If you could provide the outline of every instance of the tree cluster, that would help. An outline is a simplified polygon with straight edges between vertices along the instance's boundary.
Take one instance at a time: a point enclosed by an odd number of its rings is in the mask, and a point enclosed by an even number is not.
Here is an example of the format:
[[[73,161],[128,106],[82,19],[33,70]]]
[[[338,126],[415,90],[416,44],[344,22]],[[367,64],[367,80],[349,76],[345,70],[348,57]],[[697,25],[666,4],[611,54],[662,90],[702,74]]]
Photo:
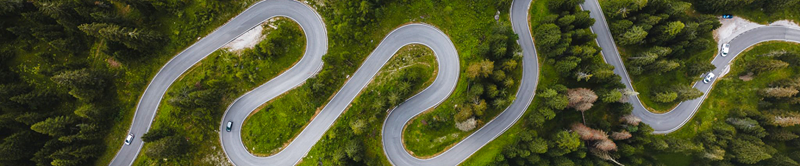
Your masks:
[[[594,43],[596,36],[589,28],[596,22],[589,15],[589,11],[580,11],[575,9],[582,1],[570,0],[572,1],[549,1],[548,8],[558,14],[552,14],[544,17],[540,22],[533,32],[540,55],[546,58],[546,63],[554,64],[556,71],[563,75],[567,75],[579,81],[585,81],[594,83],[607,84],[610,86],[617,86],[619,77],[613,73],[614,66],[603,63],[597,63],[593,61],[597,56],[600,50]]]
[[[196,40],[200,30],[209,25],[210,21],[221,7],[219,1],[208,1],[194,14],[185,14],[184,4],[191,1],[157,0],[110,0],[87,1],[74,0],[68,1],[46,0],[39,1],[3,0],[0,4],[0,60],[0,131],[0,165],[93,165],[97,157],[107,149],[103,143],[109,128],[124,117],[117,112],[124,109],[120,100],[127,100],[127,97],[117,97],[117,76],[122,75],[147,77],[148,69],[138,70],[134,73],[126,73],[125,69],[109,70],[105,62],[121,62],[126,65],[142,62],[146,55],[160,53],[169,40],[177,38],[184,39],[184,43],[191,43]],[[164,15],[182,16],[192,24],[173,25],[181,28],[161,24]],[[176,29],[188,29],[167,33],[163,32]],[[195,17],[197,13],[205,13],[203,17]]]
[[[713,69],[712,65],[705,63],[693,62],[689,63],[686,59],[694,52],[705,50],[711,42],[705,36],[721,25],[713,15],[689,15],[691,4],[686,2],[667,0],[620,0],[618,1],[609,1],[603,5],[604,12],[609,19],[609,27],[617,43],[622,46],[647,48],[634,54],[628,59],[630,66],[627,66],[630,73],[634,75],[647,74],[658,74],[668,72],[680,68],[687,68],[692,76],[704,73]]]
[[[603,63],[596,51],[586,55],[576,55],[564,48],[592,48],[593,36],[578,43],[571,33],[578,34],[581,28],[590,33],[588,29],[589,25],[563,23],[584,12],[575,10],[582,1],[550,1],[548,5],[552,12],[563,14],[547,16],[551,19],[539,20],[545,23],[537,27],[535,39],[540,55],[544,55],[544,60],[559,69],[559,64],[581,58],[580,66],[588,67],[560,71],[568,74],[558,75],[565,79],[559,79],[554,83],[541,85],[535,96],[533,107],[523,121],[525,128],[518,136],[514,143],[507,145],[495,159],[494,165],[611,165],[615,164],[634,165],[652,165],[656,162],[647,149],[657,147],[665,151],[672,145],[675,149],[682,147],[683,140],[672,140],[668,143],[656,137],[651,136],[652,129],[631,113],[633,109],[632,105],[624,103],[627,95],[635,95],[634,91],[624,90],[619,78],[612,72],[613,68]],[[556,32],[566,32],[568,35],[559,34],[551,35]],[[562,111],[566,109],[573,109],[576,111]]]
[[[509,93],[517,83],[512,75],[520,65],[517,61],[520,57],[515,55],[521,54],[519,47],[516,43],[518,37],[511,29],[509,23],[497,23],[492,26],[492,33],[478,46],[476,54],[480,57],[485,57],[487,58],[468,64],[465,73],[470,83],[465,101],[464,101],[456,107],[457,112],[454,116],[456,127],[463,131],[469,131],[475,128],[477,124],[476,120],[484,119],[485,112],[488,110],[497,110],[502,109],[511,102],[508,97]]]
[[[793,150],[789,150],[784,153],[780,153],[777,147],[792,146],[796,146],[800,145],[800,139],[797,139],[800,132],[789,128],[800,123],[776,123],[776,120],[780,121],[781,118],[798,118],[797,112],[792,111],[770,110],[761,111],[738,108],[729,111],[728,116],[723,123],[718,123],[713,126],[713,129],[701,133],[694,139],[703,145],[703,150],[693,154],[697,157],[705,160],[700,161],[705,165],[733,165],[737,164],[758,165],[797,165],[800,160],[800,152]]]

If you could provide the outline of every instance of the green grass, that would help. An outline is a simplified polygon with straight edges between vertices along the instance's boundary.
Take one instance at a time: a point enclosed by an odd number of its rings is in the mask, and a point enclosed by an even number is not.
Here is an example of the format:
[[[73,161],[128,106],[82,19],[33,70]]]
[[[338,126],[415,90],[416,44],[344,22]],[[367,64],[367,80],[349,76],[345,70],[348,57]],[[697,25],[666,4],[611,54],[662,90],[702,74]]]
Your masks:
[[[181,9],[182,13],[160,15],[152,28],[165,35],[169,38],[169,42],[165,43],[163,48],[159,50],[154,54],[143,58],[139,61],[127,62],[118,67],[111,66],[107,61],[110,57],[104,54],[94,54],[96,48],[102,41],[97,42],[92,48],[89,58],[93,66],[107,66],[111,72],[117,74],[118,78],[114,80],[116,98],[114,99],[119,111],[112,119],[108,134],[102,139],[106,149],[93,165],[108,165],[122,145],[121,143],[127,134],[138,102],[147,85],[152,78],[165,63],[175,55],[195,42],[199,37],[209,33],[254,2],[256,0],[244,0],[230,5],[214,6],[196,1],[188,2],[185,8]],[[139,19],[136,13],[131,14],[124,11],[117,11],[124,16],[135,20]],[[212,8],[216,12],[202,19],[200,13],[212,12]]]
[[[660,74],[648,74],[644,73],[640,75],[631,75],[632,83],[636,91],[640,93],[639,98],[643,103],[651,112],[662,113],[668,112],[680,102],[675,102],[663,103],[652,101],[650,93],[658,87],[669,87],[674,85],[691,86],[694,82],[699,80],[700,76],[692,76],[688,75],[688,67],[680,67],[672,71]],[[690,55],[685,64],[689,64],[694,62],[701,63],[710,63],[717,54],[717,49],[716,42],[709,42],[706,50],[704,50]],[[631,66],[628,63],[628,57],[632,56],[641,51],[643,51],[642,48],[631,47],[629,48],[620,48],[620,55],[627,66]],[[711,34],[705,36],[705,38],[713,41]]]
[[[791,52],[800,53],[800,44],[784,42],[765,42],[757,45],[737,57],[732,66],[730,73],[718,80],[707,98],[703,103],[693,119],[680,129],[668,135],[670,135],[681,138],[691,138],[703,131],[710,129],[714,124],[719,122],[726,117],[728,111],[734,108],[745,108],[756,109],[758,104],[761,99],[756,93],[759,88],[766,87],[770,83],[777,80],[788,78],[795,76],[800,72],[800,67],[796,66],[790,66],[783,69],[762,73],[754,76],[752,80],[744,81],[738,77],[747,73],[745,66],[747,62],[752,60],[766,57],[756,56],[778,50],[786,50]]]
[[[164,161],[150,158],[144,153],[140,153],[135,165],[151,165],[155,164],[172,165],[212,165],[227,162],[226,157],[223,153],[219,143],[218,132],[219,120],[230,103],[244,93],[262,84],[277,75],[300,59],[304,51],[305,38],[301,36],[293,36],[294,40],[288,41],[287,53],[283,55],[268,57],[258,60],[257,56],[262,56],[251,49],[247,49],[235,52],[220,50],[213,53],[194,66],[170,87],[169,92],[175,92],[184,88],[196,86],[202,82],[215,79],[230,85],[228,93],[223,94],[222,101],[215,107],[210,109],[210,115],[204,115],[199,120],[181,113],[178,109],[165,101],[161,103],[152,128],[162,128],[166,127],[175,129],[180,134],[186,136],[193,147],[188,154],[181,158]],[[287,20],[279,20],[277,24],[291,24],[288,27],[301,31],[299,25]],[[260,42],[265,43],[274,36],[267,35],[267,39]],[[142,152],[147,150],[150,144],[145,144]],[[265,33],[271,32],[271,28],[265,27]],[[167,95],[164,99],[170,99],[173,95]],[[232,73],[245,73],[243,74],[230,74]]]
[[[310,121],[312,115],[314,115],[317,108],[309,102],[303,99],[304,96],[312,95],[309,89],[305,88],[297,88],[288,92],[279,99],[269,103],[264,108],[260,108],[258,112],[248,118],[245,122],[242,128],[242,137],[245,147],[252,153],[259,155],[267,155],[279,152],[282,147],[288,144],[289,140],[293,139],[303,129],[303,125]]]

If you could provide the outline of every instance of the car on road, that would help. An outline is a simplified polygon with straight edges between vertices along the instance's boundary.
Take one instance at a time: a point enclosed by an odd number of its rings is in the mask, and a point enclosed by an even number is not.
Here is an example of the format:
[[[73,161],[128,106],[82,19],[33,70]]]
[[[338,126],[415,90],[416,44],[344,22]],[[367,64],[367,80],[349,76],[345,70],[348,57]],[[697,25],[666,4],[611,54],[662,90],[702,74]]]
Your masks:
[[[226,126],[226,131],[229,132],[231,131],[232,127],[232,121],[228,121],[227,125]]]
[[[125,145],[130,145],[132,142],[134,138],[134,134],[130,133],[126,138],[124,142],[125,142]]]
[[[714,73],[711,73],[711,72],[707,74],[703,81],[704,83],[708,83],[712,81],[711,80],[715,77]]]
[[[725,57],[726,55],[727,57],[728,51],[729,53],[730,44],[726,43],[724,44],[723,45],[721,51],[721,56]]]
[[[723,13],[722,18],[726,19],[730,19],[734,17],[733,16],[732,14],[724,14]]]

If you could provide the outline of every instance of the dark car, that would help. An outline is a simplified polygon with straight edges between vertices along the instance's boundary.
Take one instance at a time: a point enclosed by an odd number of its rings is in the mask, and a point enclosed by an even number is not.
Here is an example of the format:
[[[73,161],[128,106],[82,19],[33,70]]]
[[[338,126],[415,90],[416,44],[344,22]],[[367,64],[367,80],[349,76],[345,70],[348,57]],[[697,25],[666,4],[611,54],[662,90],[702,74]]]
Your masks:
[[[231,131],[232,127],[232,121],[229,121],[226,126],[226,131],[229,132]]]
[[[734,17],[733,16],[732,14],[724,14],[723,13],[722,18],[726,19],[730,19]]]

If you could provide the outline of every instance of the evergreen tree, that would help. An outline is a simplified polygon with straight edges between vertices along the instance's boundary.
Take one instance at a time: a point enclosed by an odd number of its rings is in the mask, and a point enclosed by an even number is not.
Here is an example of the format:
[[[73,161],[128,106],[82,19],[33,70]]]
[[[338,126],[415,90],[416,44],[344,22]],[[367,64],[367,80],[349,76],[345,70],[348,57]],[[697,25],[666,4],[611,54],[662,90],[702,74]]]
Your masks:
[[[35,131],[40,133],[45,134],[52,136],[59,136],[64,135],[68,133],[71,126],[76,120],[69,116],[60,116],[48,118],[44,121],[39,122],[31,126],[31,129]]]
[[[776,70],[779,69],[787,67],[789,64],[785,62],[779,60],[771,59],[759,59],[757,60],[751,61],[749,64],[749,68],[753,71],[757,73]]]
[[[622,35],[620,39],[618,41],[619,44],[624,46],[627,45],[633,45],[641,43],[645,38],[648,34],[649,33],[645,31],[639,26],[632,26],[634,27]]]
[[[155,141],[151,142],[149,148],[146,149],[145,154],[146,155],[152,158],[158,159],[165,158],[169,158],[178,157],[187,153],[190,147],[189,143],[183,136],[177,135],[172,135],[174,136],[165,137]]]

